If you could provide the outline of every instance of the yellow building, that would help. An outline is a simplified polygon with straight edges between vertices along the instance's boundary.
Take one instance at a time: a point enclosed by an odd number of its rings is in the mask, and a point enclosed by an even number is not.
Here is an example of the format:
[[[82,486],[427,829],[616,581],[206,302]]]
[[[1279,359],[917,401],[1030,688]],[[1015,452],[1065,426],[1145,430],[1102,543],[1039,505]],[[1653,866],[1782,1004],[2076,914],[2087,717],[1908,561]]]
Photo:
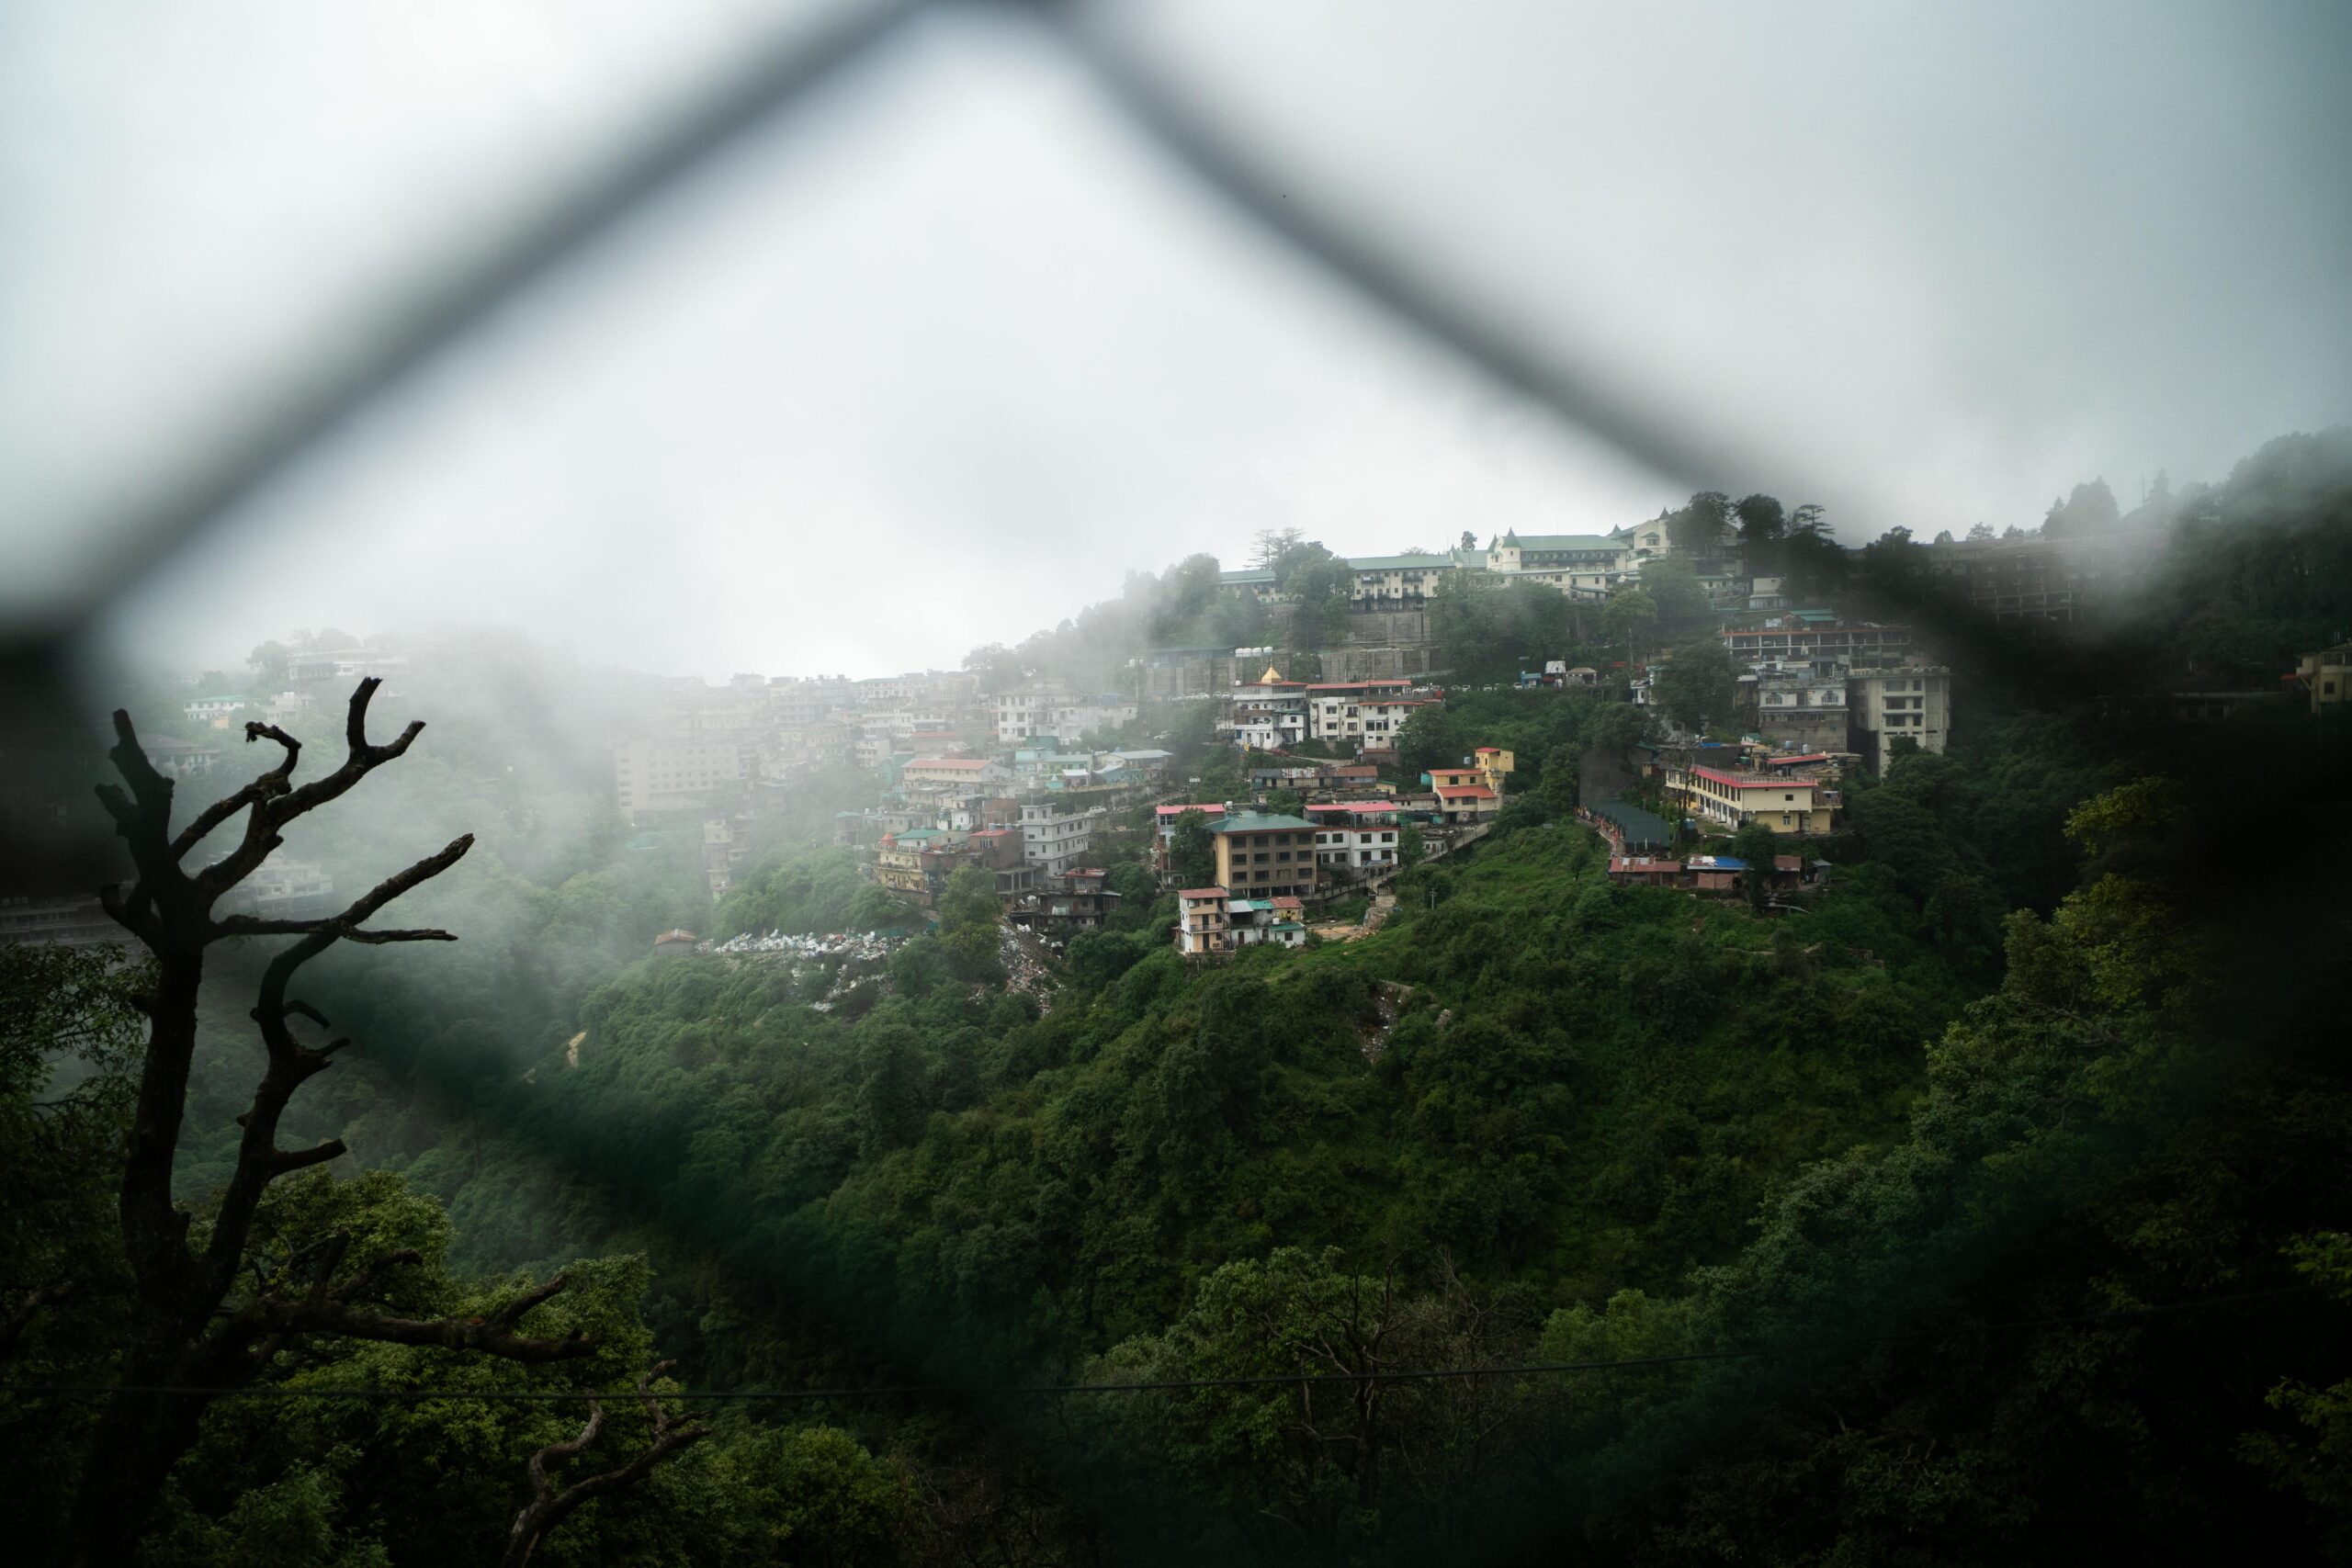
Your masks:
[[[1514,754],[1510,750],[1490,747],[1478,747],[1474,753],[1474,762],[1480,775],[1480,781],[1498,797],[1506,794],[1504,780],[1514,769]]]
[[[1820,780],[1744,773],[1736,773],[1704,766],[1670,767],[1665,775],[1668,796],[1679,804],[1687,815],[1736,829],[1755,821],[1782,834],[1829,833],[1838,802],[1838,794]]]
[[[2313,714],[2324,713],[2352,700],[2352,640],[2301,656],[2294,677],[2306,693]]]
[[[1241,811],[1211,825],[1216,846],[1217,881],[1234,898],[1283,896],[1306,897],[1316,891],[1317,864],[1315,824],[1300,818]]]

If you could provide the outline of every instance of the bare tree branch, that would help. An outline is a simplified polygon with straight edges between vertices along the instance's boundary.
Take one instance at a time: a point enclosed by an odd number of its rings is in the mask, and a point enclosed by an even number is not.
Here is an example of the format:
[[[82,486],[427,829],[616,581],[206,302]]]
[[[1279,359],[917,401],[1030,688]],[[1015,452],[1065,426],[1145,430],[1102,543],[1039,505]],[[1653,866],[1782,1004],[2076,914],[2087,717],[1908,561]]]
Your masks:
[[[202,1414],[220,1392],[258,1377],[290,1335],[315,1334],[473,1351],[524,1362],[553,1362],[592,1354],[597,1344],[583,1331],[546,1338],[519,1332],[520,1316],[564,1287],[560,1278],[481,1319],[413,1320],[356,1303],[413,1254],[393,1254],[334,1287],[349,1238],[329,1238],[313,1268],[306,1247],[273,1277],[260,1272],[243,1304],[227,1308],[248,1256],[264,1190],[277,1178],[331,1160],[345,1151],[338,1139],[295,1151],[276,1146],[277,1129],[291,1095],[348,1042],[308,1048],[294,1037],[293,1019],[328,1026],[320,1010],[287,994],[300,966],[340,941],[367,944],[452,939],[441,930],[367,930],[365,921],[390,901],[454,864],[472,845],[469,835],[397,874],[326,921],[214,920],[212,906],[278,849],[284,824],[342,795],[375,768],[403,754],[424,728],[413,723],[388,745],[367,740],[366,717],[378,681],[362,680],[347,705],[345,761],[323,777],[293,786],[300,742],[274,726],[248,725],[247,741],[271,740],[283,750],[277,765],[198,815],[175,839],[170,829],[173,784],[147,758],[127,713],[117,712],[110,758],[122,781],[96,792],[129,850],[135,879],[100,891],[105,908],[145,946],[155,963],[136,1003],[150,1020],[117,1204],[136,1299],[120,1359],[119,1379],[84,1458],[65,1560],[84,1566],[130,1560],[173,1465],[195,1443]],[[206,946],[224,935],[293,935],[266,967],[254,1013],[266,1049],[266,1068],[244,1113],[236,1168],[217,1206],[201,1257],[188,1244],[192,1212],[174,1202],[174,1163],[187,1107]],[[246,817],[237,846],[191,876],[181,862],[241,810]],[[41,1303],[30,1300],[18,1307],[27,1322]]]
[[[419,1347],[473,1351],[519,1362],[544,1363],[573,1359],[594,1353],[600,1345],[583,1330],[576,1329],[558,1338],[516,1334],[509,1321],[499,1318],[415,1319],[374,1311],[332,1296],[322,1300],[287,1300],[266,1295],[255,1300],[233,1317],[228,1334],[247,1340],[264,1334],[324,1333],[345,1337]]]
[[[347,1303],[360,1299],[375,1286],[378,1281],[396,1268],[421,1266],[424,1260],[423,1254],[415,1249],[404,1248],[388,1254],[370,1264],[350,1280],[333,1291],[334,1299]]]
[[[711,1428],[692,1418],[674,1424],[651,1388],[652,1380],[673,1364],[665,1360],[641,1374],[638,1392],[651,1423],[651,1441],[630,1461],[616,1469],[587,1477],[559,1493],[549,1471],[555,1463],[577,1457],[592,1444],[604,1427],[602,1405],[592,1401],[589,1418],[577,1437],[542,1449],[533,1455],[527,1467],[534,1495],[515,1517],[501,1568],[523,1568],[544,1536],[578,1506],[596,1496],[619,1490],[635,1483],[663,1461],[711,1434]]]
[[[339,1157],[348,1150],[341,1139],[327,1139],[308,1149],[291,1151],[283,1149],[273,1152],[272,1176],[281,1176]]]
[[[424,726],[413,720],[391,744],[378,746],[366,740],[367,712],[381,679],[370,676],[361,680],[348,702],[345,723],[346,758],[334,771],[297,788],[277,790],[251,802],[244,838],[235,850],[198,874],[195,879],[208,908],[212,900],[244,879],[282,842],[277,830],[292,820],[339,797],[377,767],[403,754]]]
[[[290,776],[299,758],[301,744],[294,737],[275,726],[250,722],[244,727],[247,744],[265,738],[279,743],[286,754],[280,763],[234,793],[212,804],[189,823],[169,846],[175,860],[182,860],[216,828],[241,810],[286,793],[290,787]]]
[[[322,1050],[304,1047],[294,1037],[288,1018],[298,1012],[315,1020],[318,1011],[288,997],[287,989],[299,967],[341,940],[352,938],[356,927],[386,904],[452,865],[470,849],[474,839],[469,833],[378,885],[339,915],[307,931],[300,940],[276,953],[264,972],[259,998],[251,1015],[259,1024],[269,1063],[247,1112],[236,1166],[220,1199],[213,1240],[201,1264],[209,1281],[219,1281],[224,1293],[251,1219],[268,1183],[278,1176],[334,1155],[288,1155],[276,1146],[277,1126],[291,1096],[305,1079],[326,1067],[341,1043]],[[373,934],[380,940],[455,940],[445,932]],[[243,918],[232,916],[228,921],[209,922],[208,931],[215,934]],[[363,704],[355,696],[355,726]]]
[[[315,919],[267,919],[235,914],[214,921],[211,934],[217,938],[280,935],[323,935],[330,939],[375,945],[411,941],[456,941],[455,934],[437,929],[421,929],[369,931],[343,929],[336,919],[323,918]]]

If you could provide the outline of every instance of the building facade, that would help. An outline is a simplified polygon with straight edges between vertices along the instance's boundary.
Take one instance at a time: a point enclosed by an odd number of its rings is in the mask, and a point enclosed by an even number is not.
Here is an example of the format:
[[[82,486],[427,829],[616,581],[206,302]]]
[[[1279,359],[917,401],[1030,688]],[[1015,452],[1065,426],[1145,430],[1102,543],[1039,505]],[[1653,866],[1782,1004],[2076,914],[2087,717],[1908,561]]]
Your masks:
[[[1664,777],[1668,794],[1690,815],[1733,829],[1756,821],[1785,835],[1830,832],[1838,797],[1822,780],[1727,771],[1705,765],[1669,765]]]
[[[1106,814],[1098,807],[1057,812],[1054,802],[1029,802],[1021,807],[1023,858],[1044,876],[1058,876],[1080,866],[1090,850],[1094,825]]]
[[[1919,750],[1941,755],[1947,749],[1951,718],[1951,671],[1941,666],[1918,666],[1854,671],[1848,679],[1851,738],[1848,749],[1860,755],[1875,771],[1893,754],[1893,741],[1906,739],[1915,742]]]
[[[1242,811],[1228,816],[1212,826],[1219,885],[1236,897],[1306,897],[1315,892],[1318,882],[1315,824],[1298,817]]]

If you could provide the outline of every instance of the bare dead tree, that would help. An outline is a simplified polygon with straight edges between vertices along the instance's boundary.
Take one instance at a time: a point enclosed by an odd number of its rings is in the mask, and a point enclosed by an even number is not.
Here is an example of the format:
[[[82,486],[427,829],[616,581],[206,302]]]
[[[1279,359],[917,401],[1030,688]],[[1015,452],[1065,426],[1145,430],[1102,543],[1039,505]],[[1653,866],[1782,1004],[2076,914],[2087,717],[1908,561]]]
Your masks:
[[[279,763],[172,832],[173,781],[152,766],[125,712],[113,715],[118,741],[108,754],[124,783],[96,792],[130,851],[135,881],[102,890],[105,908],[153,955],[153,985],[135,999],[149,1022],[118,1201],[123,1245],[133,1281],[134,1311],[117,1380],[85,1463],[63,1560],[79,1565],[129,1562],[173,1463],[193,1445],[203,1413],[217,1396],[255,1380],[290,1338],[311,1334],[468,1350],[523,1362],[551,1362],[592,1354],[597,1345],[585,1335],[542,1338],[521,1331],[522,1317],[567,1287],[560,1275],[481,1317],[426,1320],[400,1317],[369,1303],[389,1271],[421,1261],[414,1253],[392,1254],[337,1281],[346,1241],[331,1239],[299,1282],[290,1268],[235,1293],[263,1191],[277,1178],[333,1159],[345,1150],[340,1139],[297,1150],[277,1146],[278,1122],[297,1088],[327,1066],[347,1039],[306,1046],[293,1032],[296,1017],[323,1029],[327,1020],[288,990],[301,966],[336,944],[455,941],[444,930],[369,928],[364,923],[397,897],[449,868],[471,847],[469,834],[387,879],[336,915],[306,920],[212,913],[217,902],[267,861],[288,823],[340,797],[377,768],[403,755],[424,726],[415,721],[388,745],[367,739],[367,712],[379,680],[359,682],[347,705],[345,760],[330,773],[298,786],[291,780],[301,745],[277,726],[247,724],[246,742],[271,741],[284,750]],[[236,1164],[201,1247],[190,1244],[191,1212],[174,1203],[171,1169],[186,1108],[206,952],[231,937],[295,937],[268,960],[252,1012],[266,1051],[266,1066],[244,1113]],[[206,838],[243,812],[243,833],[224,856],[189,865]]]
[[[652,1379],[673,1365],[665,1359],[640,1375],[638,1393],[652,1424],[649,1445],[619,1467],[589,1476],[559,1492],[550,1467],[577,1457],[593,1445],[604,1427],[603,1405],[591,1400],[589,1419],[575,1438],[543,1448],[532,1455],[528,1466],[533,1500],[516,1514],[501,1568],[524,1568],[542,1538],[583,1503],[634,1484],[665,1460],[711,1434],[711,1428],[695,1418],[674,1422],[651,1387]]]

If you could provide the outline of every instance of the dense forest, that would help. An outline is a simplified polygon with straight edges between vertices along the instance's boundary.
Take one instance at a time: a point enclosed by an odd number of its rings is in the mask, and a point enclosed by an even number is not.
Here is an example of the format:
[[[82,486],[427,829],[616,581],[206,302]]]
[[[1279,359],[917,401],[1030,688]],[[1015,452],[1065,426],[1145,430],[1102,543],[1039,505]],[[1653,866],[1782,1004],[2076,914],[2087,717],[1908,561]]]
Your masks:
[[[259,1196],[220,1312],[257,1323],[236,1397],[202,1401],[133,1535],[154,1563],[494,1562],[526,1512],[573,1477],[661,1460],[570,1508],[530,1544],[541,1562],[1057,1563],[1586,1559],[1632,1563],[2214,1561],[2259,1538],[2286,1561],[2352,1556],[2352,1083],[2344,1056],[2347,733],[2285,697],[2196,727],[2133,696],[2167,679],[2263,681],[2352,626],[2352,431],[2284,439],[2143,524],[2167,544],[2138,614],[2074,642],[1977,626],[1892,544],[1836,558],[1837,592],[1933,626],[1969,682],[1954,745],[1850,781],[1829,885],[1800,908],[1762,909],[1610,883],[1605,845],[1573,815],[1587,775],[1620,773],[1644,726],[1614,692],[1464,691],[1410,728],[1406,769],[1499,743],[1521,759],[1502,819],[1472,851],[1408,871],[1377,933],[1189,968],[1164,939],[1171,907],[1131,862],[1111,928],[1073,940],[1043,997],[1005,984],[993,897],[966,880],[888,959],[835,967],[754,956],[647,957],[651,933],[690,918],[726,932],[891,924],[845,849],[784,842],[712,912],[683,860],[594,817],[558,820],[486,764],[494,732],[417,746],[309,823],[313,852],[384,870],[471,829],[481,843],[398,908],[460,940],[326,952],[304,997],[357,1044],[287,1104],[278,1144],[340,1138],[348,1153],[284,1175]],[[160,1009],[153,973],[86,952],[0,952],[0,1155],[8,1167],[6,1509],[34,1552],[62,1551],[108,1408],[78,1391],[118,1383],[153,1304],[114,1216],[141,1051]],[[270,946],[226,941],[206,973],[173,1186],[198,1241],[236,1224],[243,1114],[269,1069]],[[1140,618],[1178,637],[1216,610],[1191,564],[1069,632]],[[384,1318],[455,1326],[440,1338],[367,1337]],[[468,1395],[602,1392],[588,1427],[582,1404]],[[1757,522],[1757,547],[1812,551]],[[1591,634],[1638,638],[1649,615]]]

